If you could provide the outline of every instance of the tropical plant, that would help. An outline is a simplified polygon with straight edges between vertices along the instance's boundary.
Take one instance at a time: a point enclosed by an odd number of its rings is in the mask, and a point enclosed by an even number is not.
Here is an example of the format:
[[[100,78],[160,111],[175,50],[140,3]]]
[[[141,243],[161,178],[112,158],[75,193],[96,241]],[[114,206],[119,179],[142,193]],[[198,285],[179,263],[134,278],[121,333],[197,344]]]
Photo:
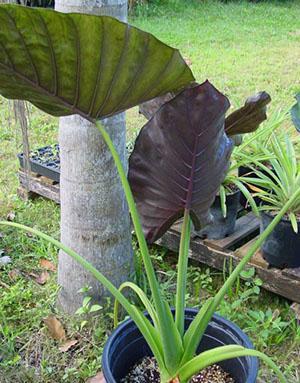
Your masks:
[[[132,318],[144,336],[158,362],[162,382],[185,382],[198,371],[212,364],[224,360],[248,355],[261,357],[278,375],[281,382],[285,382],[285,378],[275,364],[265,355],[258,351],[245,349],[241,346],[231,345],[219,347],[194,356],[198,345],[213,314],[229,289],[231,288],[245,266],[280,220],[289,209],[300,196],[300,188],[295,192],[266,230],[262,234],[230,276],[216,296],[203,303],[202,307],[192,323],[185,333],[183,327],[185,303],[186,273],[190,235],[191,221],[190,217],[191,213],[190,207],[185,209],[181,238],[178,265],[178,276],[176,300],[176,312],[174,320],[167,302],[162,299],[160,291],[141,226],[131,190],[117,153],[107,133],[98,122],[98,127],[101,132],[111,151],[120,175],[131,213],[142,255],[152,294],[153,304],[140,288],[132,283],[128,282],[124,284],[118,289],[96,269],[73,250],[45,234],[37,230],[12,222],[0,222],[0,225],[12,226],[39,236],[53,244],[64,251],[89,271],[111,292]],[[136,306],[132,305],[122,293],[123,288],[130,288],[138,295],[149,314],[153,323],[146,318]],[[218,128],[223,130],[223,123]]]
[[[270,150],[272,150],[268,164],[265,164],[264,161],[254,161],[256,177],[242,177],[242,180],[246,182],[252,189],[255,192],[254,195],[259,197],[262,201],[260,208],[261,211],[268,211],[277,214],[291,197],[295,191],[300,190],[300,164],[297,160],[297,154],[291,138],[287,135],[283,141],[275,135],[272,135]],[[298,232],[298,225],[300,209],[300,198],[297,198],[290,206],[287,213],[293,228],[295,232]]]
[[[250,164],[254,161],[262,161],[267,162],[270,157],[271,151],[269,150],[271,141],[272,134],[276,132],[277,136],[283,138],[283,130],[282,128],[283,124],[287,122],[289,114],[289,108],[284,109],[279,109],[273,112],[269,115],[267,120],[256,130],[247,135],[243,136],[243,141],[240,145],[235,147],[233,152],[233,156],[234,160],[240,164],[240,166],[246,166]]]
[[[226,203],[227,195],[230,194],[236,190],[238,190],[242,193],[249,204],[253,212],[258,216],[259,214],[258,208],[256,203],[251,193],[247,187],[243,177],[238,175],[238,171],[239,163],[236,162],[231,164],[230,168],[223,182],[220,187],[219,193],[220,197],[222,213],[224,218],[227,216],[227,207]],[[245,162],[240,162],[241,165]]]
[[[271,100],[269,95],[265,92],[261,92],[247,99],[244,106],[230,114],[225,120],[225,130],[227,134],[231,136],[235,144],[231,163],[224,180],[221,185],[219,191],[223,215],[225,218],[227,214],[226,199],[226,195],[232,193],[233,189],[240,190],[249,203],[253,211],[258,215],[258,210],[255,202],[250,192],[245,186],[242,180],[238,175],[238,167],[247,165],[251,162],[250,157],[244,150],[240,150],[240,146],[243,139],[247,136],[247,132],[254,136],[257,130],[261,131],[260,135],[265,134],[269,136],[271,130],[275,129],[275,123],[273,122],[267,125],[266,134],[263,128],[258,129],[260,124],[267,119],[266,110],[266,106]],[[169,93],[163,96],[147,102],[140,106],[140,111],[149,121],[164,103],[171,100],[176,94]],[[265,154],[263,158],[266,159],[269,157]],[[276,120],[276,127],[280,122]],[[261,158],[260,154],[257,158]]]
[[[115,114],[152,97],[183,87],[193,80],[193,75],[177,50],[167,46],[149,34],[109,17],[98,17],[90,15],[60,13],[45,9],[6,5],[0,8],[0,93],[10,98],[25,98],[47,112],[58,116],[77,114],[92,122],[98,118],[113,116],[115,126],[110,119],[103,122],[110,127],[112,139],[121,151],[125,149],[125,129],[122,116]],[[62,209],[61,236],[63,242],[70,243],[98,267],[112,273],[118,262],[120,272],[114,276],[116,285],[127,279],[130,270],[131,256],[131,241],[129,216],[123,191],[112,161],[105,161],[110,156],[101,137],[95,127],[77,116],[70,119],[60,120],[60,147],[65,154],[61,158],[61,205]],[[59,294],[60,305],[68,312],[74,312],[81,304],[81,297],[74,297],[73,292],[79,290],[82,285],[88,282],[93,288],[91,296],[98,299],[105,294],[102,287],[93,280],[87,281],[88,275],[83,271],[81,275],[62,251],[59,256],[58,275],[59,283],[62,287]],[[67,11],[79,2],[65,0],[57,3]],[[81,1],[91,10],[93,1]],[[101,145],[106,154],[99,158],[98,153]],[[73,161],[78,161],[79,166],[73,166]],[[83,226],[81,219],[90,223]],[[104,182],[109,176],[112,182]],[[67,284],[70,274],[74,273]]]
[[[121,161],[108,133],[97,118],[111,115],[163,92],[164,87],[171,88],[175,81],[177,89],[187,84],[192,77],[190,72],[176,51],[166,49],[166,55],[159,60],[158,67],[165,58],[163,71],[147,66],[152,75],[145,80],[140,77],[145,69],[144,64],[148,57],[143,50],[130,49],[131,42],[135,48],[140,41],[146,39],[149,43],[147,50],[150,56],[157,53],[154,48],[161,43],[150,36],[110,19],[80,15],[61,15],[51,11],[4,6],[0,10],[1,27],[0,32],[0,93],[9,98],[23,98],[29,100],[41,109],[57,116],[76,113],[95,123],[110,150],[120,176],[131,214],[151,291],[151,301],[139,287],[129,282],[118,289],[100,272],[72,249],[38,230],[11,222],[1,222],[0,224],[25,230],[42,238],[58,247],[89,271],[122,305],[134,321],[150,347],[159,365],[162,382],[186,381],[200,370],[219,361],[248,355],[261,357],[278,375],[281,382],[285,382],[284,376],[273,362],[263,353],[234,345],[220,347],[195,355],[197,347],[214,312],[249,260],[284,215],[299,197],[300,189],[296,191],[232,273],[216,296],[205,302],[188,330],[184,332],[184,318],[187,268],[191,221],[198,227],[209,220],[209,207],[213,201],[228,168],[233,143],[230,137],[257,128],[258,122],[252,107],[244,109],[245,114],[238,111],[226,127],[225,114],[229,107],[229,100],[208,82],[187,89],[164,105],[141,131],[131,158],[129,179],[132,186],[132,192]],[[153,242],[166,231],[175,220],[184,215],[179,253],[175,319],[171,313],[168,303],[163,299],[151,260],[143,229],[149,242]],[[95,45],[84,32],[87,24],[93,24],[95,31],[112,24],[119,34],[119,39],[112,39],[112,34],[106,35],[106,45],[110,39],[108,59],[114,51],[119,59],[104,68],[115,76],[103,76],[103,83],[99,81],[99,57],[88,60],[88,53]],[[44,22],[54,37],[64,28],[63,41],[56,40],[52,50],[48,50],[49,37],[41,35],[42,42],[31,40],[30,27],[32,21],[44,31]],[[153,321],[148,320],[137,307],[132,304],[121,291],[126,287],[131,288],[140,298]],[[72,36],[74,25],[82,40],[81,49],[68,40],[64,40],[64,36]],[[50,61],[51,73],[43,65],[47,57]],[[97,46],[102,43],[102,36],[96,33]],[[170,66],[175,69],[165,77],[166,69]],[[122,93],[115,90],[115,83],[123,89]],[[124,36],[129,52],[123,50]],[[120,66],[119,61],[124,61],[129,67]],[[132,92],[136,86],[141,92]],[[144,229],[140,222],[139,213],[144,224]],[[32,47],[29,52],[26,42]],[[138,204],[136,208],[133,193]],[[140,54],[138,62],[135,54]],[[135,81],[138,75],[140,81]]]
[[[167,302],[163,299],[150,257],[148,249],[131,190],[121,162],[108,134],[98,121],[97,126],[110,149],[120,175],[129,206],[151,291],[153,304],[139,287],[130,282],[125,283],[118,289],[96,269],[73,250],[37,230],[14,223],[0,223],[23,229],[40,236],[64,251],[76,260],[89,271],[111,292],[132,318],[144,336],[158,362],[162,382],[180,381],[185,382],[201,369],[219,361],[246,355],[259,356],[278,373],[282,383],[285,379],[274,363],[265,355],[257,351],[234,345],[220,347],[195,356],[196,349],[214,312],[247,263],[287,209],[299,194],[299,190],[287,204],[233,272],[217,295],[203,304],[201,309],[188,330],[184,333],[184,320],[188,253],[190,237],[191,217],[196,225],[208,216],[208,210],[227,168],[233,143],[224,133],[225,113],[229,106],[228,100],[207,82],[199,86],[184,91],[162,107],[150,122],[141,131],[131,158],[130,180],[135,193],[144,181],[144,198],[148,200],[153,190],[159,205],[168,199],[170,193],[169,182],[176,179],[176,174],[183,172],[180,177],[185,178],[186,188],[185,195],[178,204],[172,197],[169,205],[172,209],[170,217],[157,218],[150,231],[144,228],[150,241],[154,240],[164,233],[181,210],[184,215],[178,264],[178,268],[175,318],[174,320]],[[124,288],[130,288],[138,295],[151,317],[153,324],[121,293]],[[187,163],[192,163],[190,178],[186,177],[182,155]],[[153,166],[152,161],[156,161],[154,153],[159,153],[160,161],[159,166]],[[164,170],[169,171],[170,175],[164,183]],[[174,126],[174,122],[181,115],[180,124]],[[194,151],[187,154],[187,147],[193,147]],[[192,197],[195,190],[199,194],[199,198]],[[170,158],[175,161],[170,170]],[[199,188],[199,175],[203,185]],[[155,183],[154,174],[160,177]],[[140,209],[143,201],[137,202]],[[176,111],[173,117],[169,111]],[[156,146],[159,141],[161,150]],[[152,208],[145,206],[148,212]]]

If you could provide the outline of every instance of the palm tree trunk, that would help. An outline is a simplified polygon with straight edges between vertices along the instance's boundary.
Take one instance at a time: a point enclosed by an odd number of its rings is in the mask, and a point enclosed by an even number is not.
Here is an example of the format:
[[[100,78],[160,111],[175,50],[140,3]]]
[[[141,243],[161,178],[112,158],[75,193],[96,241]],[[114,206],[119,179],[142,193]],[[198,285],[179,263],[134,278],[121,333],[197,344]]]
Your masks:
[[[61,239],[64,244],[69,246],[82,255],[117,285],[127,279],[131,268],[132,255],[129,214],[123,191],[110,153],[94,125],[78,116],[60,117],[59,139],[61,158],[61,176],[60,180],[61,194]],[[103,289],[92,277],[65,254],[61,251],[59,255],[58,282],[61,288],[58,300],[59,305],[68,313],[72,313],[82,305],[82,295],[77,293],[85,284],[93,288],[87,294],[100,303],[106,295]],[[62,12],[78,12],[111,15],[126,22],[127,16],[127,0],[56,0],[56,9]],[[120,114],[103,121],[108,130],[125,166],[126,160],[125,114]]]

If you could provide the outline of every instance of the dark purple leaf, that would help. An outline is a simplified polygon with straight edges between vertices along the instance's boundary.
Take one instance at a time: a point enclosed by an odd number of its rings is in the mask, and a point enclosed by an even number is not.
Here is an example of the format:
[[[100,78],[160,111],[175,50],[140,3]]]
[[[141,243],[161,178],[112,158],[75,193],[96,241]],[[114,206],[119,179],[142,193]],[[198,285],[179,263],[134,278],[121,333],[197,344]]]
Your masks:
[[[156,97],[139,105],[139,113],[143,115],[148,119],[146,120],[150,120],[159,109],[159,108],[167,102],[174,98],[179,92],[175,92],[171,92],[164,94],[166,95]],[[195,82],[193,82],[184,87],[186,88],[198,86],[199,84]]]
[[[172,224],[183,215],[185,209],[189,209],[196,229],[210,221],[209,209],[224,178],[228,167],[233,144],[224,132],[225,114],[231,104],[226,97],[207,81],[201,85],[187,89],[162,106],[152,119],[142,129],[137,139],[134,150],[129,161],[129,179],[141,218],[147,242],[152,243],[165,233]]]
[[[263,121],[267,119],[266,110],[266,106],[270,103],[271,99],[270,95],[264,91],[250,97],[246,100],[245,105],[241,108],[235,111],[226,118],[225,125],[225,130],[228,135],[231,136],[238,134],[250,133],[255,131]]]
[[[139,106],[139,113],[143,115],[144,115],[149,121],[152,117],[158,110],[161,106],[175,97],[175,93],[171,92],[168,93],[162,96],[157,97],[149,101],[147,101],[143,103]]]

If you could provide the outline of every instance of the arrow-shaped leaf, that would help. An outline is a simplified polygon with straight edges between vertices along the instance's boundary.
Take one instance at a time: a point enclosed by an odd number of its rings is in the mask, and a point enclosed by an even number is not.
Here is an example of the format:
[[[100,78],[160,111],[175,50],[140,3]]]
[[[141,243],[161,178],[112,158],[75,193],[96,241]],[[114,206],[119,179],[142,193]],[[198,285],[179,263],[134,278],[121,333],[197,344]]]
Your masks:
[[[228,168],[229,160],[232,148],[232,142],[226,135],[224,131],[225,114],[230,105],[228,99],[217,91],[208,81],[201,85],[187,89],[167,103],[163,105],[151,120],[145,125],[137,139],[135,147],[129,162],[129,179],[141,218],[147,240],[151,243],[158,239],[171,225],[175,221],[182,216],[185,209],[189,209],[196,229],[209,220],[209,209],[213,201]]]
[[[228,135],[231,136],[253,132],[258,128],[261,123],[267,119],[266,110],[267,110],[266,106],[270,103],[271,99],[268,93],[264,92],[259,93],[250,97],[246,100],[245,105],[239,109],[235,111],[226,118],[225,126],[225,130]]]
[[[181,89],[193,80],[192,73],[177,50],[167,46],[149,34],[109,17],[78,14],[64,14],[50,10],[12,5],[0,5],[0,94],[7,98],[28,100],[44,111],[57,116],[78,114],[90,120],[109,116],[169,91]]]

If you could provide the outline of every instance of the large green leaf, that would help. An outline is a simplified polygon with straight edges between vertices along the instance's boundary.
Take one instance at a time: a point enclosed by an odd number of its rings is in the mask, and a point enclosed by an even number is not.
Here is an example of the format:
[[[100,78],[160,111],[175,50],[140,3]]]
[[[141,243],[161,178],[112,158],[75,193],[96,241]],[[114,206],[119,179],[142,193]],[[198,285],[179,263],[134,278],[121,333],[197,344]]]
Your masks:
[[[193,80],[193,75],[178,51],[162,43],[153,36],[110,17],[78,14],[65,14],[49,10],[10,5],[0,5],[0,94],[7,98],[27,100],[46,112],[57,116],[78,114],[92,121],[109,116],[162,94],[182,88]]]

